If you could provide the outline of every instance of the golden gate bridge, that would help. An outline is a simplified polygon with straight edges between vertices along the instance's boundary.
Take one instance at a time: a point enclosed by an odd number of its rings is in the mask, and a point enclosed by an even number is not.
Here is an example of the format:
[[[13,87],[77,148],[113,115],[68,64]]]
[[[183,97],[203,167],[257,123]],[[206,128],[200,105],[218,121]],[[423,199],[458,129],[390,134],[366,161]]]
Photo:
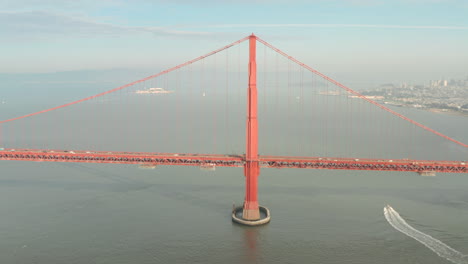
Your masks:
[[[451,144],[451,149],[466,151],[468,145],[417,122],[319,72],[252,34],[226,46],[162,72],[104,92],[55,107],[0,121],[0,156],[0,160],[129,164],[152,168],[158,165],[198,166],[209,170],[219,167],[243,167],[245,178],[245,197],[243,206],[233,212],[233,220],[248,225],[264,224],[269,221],[269,211],[258,203],[258,178],[261,168],[281,168],[388,171],[417,172],[422,175],[434,175],[438,172],[447,173],[468,173],[467,161],[407,158],[402,155],[412,155],[413,145],[429,144],[427,139],[421,143],[419,134],[408,134],[407,130],[394,127],[394,121],[383,120],[373,112],[386,113],[391,117],[409,125],[411,129],[418,128],[426,133]],[[320,149],[327,154],[334,147],[347,150],[346,155],[259,155],[259,138],[266,141],[267,136],[259,136],[259,123],[268,110],[274,114],[266,118],[263,130],[273,132],[273,146],[283,139],[289,147],[289,139],[298,138],[299,145],[290,149],[304,150],[309,141],[313,151]],[[203,151],[137,152],[132,150],[102,151],[106,145],[97,145],[120,133],[113,145],[127,149],[145,133],[151,136],[142,142],[161,140],[160,147],[181,145],[180,149],[203,149]],[[213,146],[214,152],[219,148],[219,133],[224,134],[223,143],[229,146],[231,142],[240,142],[236,136],[240,130],[239,118],[233,119],[243,104],[247,108],[245,131],[245,152],[230,154],[205,154],[207,144]],[[379,141],[393,136],[401,143],[395,148],[408,150],[398,158],[384,157],[385,149],[355,157],[366,141],[368,146],[379,145]],[[359,131],[380,126],[379,136],[374,141]],[[248,57],[244,58],[240,51],[228,52],[235,46],[239,47],[243,43],[248,43]],[[232,92],[232,87],[245,87],[247,84],[247,95]],[[287,116],[285,125],[278,124],[277,119],[283,114]],[[346,117],[339,119],[330,115],[343,112]],[[83,105],[85,110],[69,112],[78,105]],[[262,75],[257,73],[258,62],[264,67]],[[77,147],[65,148],[75,141],[81,142]],[[321,122],[308,119],[313,112]],[[116,117],[127,118],[125,122],[113,121]],[[257,49],[257,43],[263,44],[263,52]],[[290,124],[298,118],[296,129]],[[248,66],[246,73],[242,69],[245,61]],[[260,82],[264,88],[258,92],[257,86]],[[46,143],[46,134],[54,142]],[[98,127],[93,131],[87,131],[89,126]],[[261,216],[262,209],[267,214],[267,218]],[[287,101],[287,106],[280,105],[282,101]],[[149,123],[147,128],[141,128],[143,124]],[[130,136],[131,129],[137,136]],[[49,115],[46,120],[37,119]],[[263,55],[262,60],[257,59],[258,55]],[[281,137],[280,130],[286,130]],[[225,148],[222,153],[231,152]],[[238,56],[234,60],[228,56]],[[263,92],[262,98],[257,95]],[[163,86],[158,88],[147,86]],[[167,142],[175,140],[174,144]]]

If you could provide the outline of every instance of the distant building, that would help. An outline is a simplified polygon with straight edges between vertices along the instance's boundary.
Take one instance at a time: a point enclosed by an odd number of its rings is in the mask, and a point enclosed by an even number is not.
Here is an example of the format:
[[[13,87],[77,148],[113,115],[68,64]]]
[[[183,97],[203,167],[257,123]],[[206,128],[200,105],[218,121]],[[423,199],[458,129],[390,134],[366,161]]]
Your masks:
[[[431,80],[430,82],[430,86],[432,87],[436,87],[440,86],[441,82],[440,80]]]

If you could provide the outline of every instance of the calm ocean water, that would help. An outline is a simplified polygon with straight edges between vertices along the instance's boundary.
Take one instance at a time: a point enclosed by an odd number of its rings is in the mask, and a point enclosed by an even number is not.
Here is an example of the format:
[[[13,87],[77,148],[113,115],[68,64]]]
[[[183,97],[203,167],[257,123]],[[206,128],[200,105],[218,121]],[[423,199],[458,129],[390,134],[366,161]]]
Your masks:
[[[272,213],[272,222],[256,229],[232,224],[229,214],[233,203],[242,204],[244,192],[244,179],[241,168],[219,168],[214,172],[201,171],[195,167],[159,167],[154,170],[143,170],[131,165],[39,163],[1,161],[0,165],[0,263],[77,263],[138,263],[389,263],[451,263],[437,255],[422,244],[395,230],[384,217],[383,208],[388,203],[413,227],[441,241],[464,254],[468,254],[468,175],[456,174],[439,174],[435,177],[423,177],[413,173],[385,172],[263,169],[260,178],[259,196],[261,205],[268,206]],[[410,109],[398,108],[407,115],[464,142],[468,142],[468,118],[462,116],[444,115]],[[441,153],[449,159],[467,160],[468,154],[444,142],[435,149],[431,144],[419,146],[415,154],[434,155]],[[3,107],[2,117],[15,115],[19,107]],[[381,149],[395,149],[396,140],[382,140]],[[134,138],[120,142],[124,148]],[[362,146],[363,153],[373,146]]]

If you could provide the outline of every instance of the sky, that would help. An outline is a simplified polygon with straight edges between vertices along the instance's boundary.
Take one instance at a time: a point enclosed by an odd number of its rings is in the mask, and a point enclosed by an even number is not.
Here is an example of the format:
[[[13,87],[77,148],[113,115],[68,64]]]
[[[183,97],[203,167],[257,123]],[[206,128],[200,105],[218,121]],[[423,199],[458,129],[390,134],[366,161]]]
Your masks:
[[[132,0],[85,0],[81,1],[65,0],[0,0],[0,74],[43,73],[70,71],[89,71],[115,69],[154,69],[167,68],[201,55],[253,33],[316,69],[337,76],[355,76],[359,79],[399,80],[425,78],[465,78],[468,74],[468,1],[464,0],[238,0]]]

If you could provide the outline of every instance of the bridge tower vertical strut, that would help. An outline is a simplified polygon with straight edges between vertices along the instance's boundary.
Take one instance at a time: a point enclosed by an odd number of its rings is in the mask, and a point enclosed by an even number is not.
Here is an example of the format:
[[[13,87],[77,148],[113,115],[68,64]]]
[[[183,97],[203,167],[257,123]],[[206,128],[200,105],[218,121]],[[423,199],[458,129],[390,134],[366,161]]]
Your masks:
[[[244,172],[246,183],[246,192],[243,207],[243,219],[248,220],[256,220],[260,219],[260,214],[258,200],[258,178],[260,171],[258,153],[258,131],[257,108],[256,65],[256,42],[257,38],[253,33],[249,38],[249,76],[248,91],[247,114],[246,159],[244,167]]]

